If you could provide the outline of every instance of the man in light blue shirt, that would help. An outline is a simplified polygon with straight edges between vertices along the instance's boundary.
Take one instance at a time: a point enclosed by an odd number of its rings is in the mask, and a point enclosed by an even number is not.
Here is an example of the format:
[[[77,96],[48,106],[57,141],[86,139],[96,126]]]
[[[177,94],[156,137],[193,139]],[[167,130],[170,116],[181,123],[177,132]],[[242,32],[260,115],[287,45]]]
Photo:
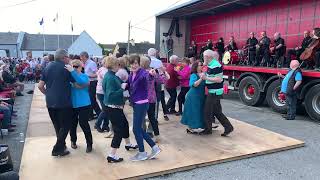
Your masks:
[[[281,92],[285,94],[286,94],[286,104],[288,109],[287,111],[287,115],[283,117],[287,120],[294,120],[296,115],[296,114],[297,92],[302,82],[302,73],[299,67],[300,63],[296,60],[292,60],[290,64],[290,69],[286,76],[284,76],[280,73],[277,73],[279,77],[283,78],[281,86]]]

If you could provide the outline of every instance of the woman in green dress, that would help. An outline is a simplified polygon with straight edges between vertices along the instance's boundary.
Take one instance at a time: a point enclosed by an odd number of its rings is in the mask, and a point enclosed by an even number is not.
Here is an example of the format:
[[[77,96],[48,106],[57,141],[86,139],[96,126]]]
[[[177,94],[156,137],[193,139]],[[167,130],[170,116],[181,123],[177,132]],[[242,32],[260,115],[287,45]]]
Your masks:
[[[181,121],[181,123],[188,126],[187,132],[190,133],[199,133],[203,131],[204,125],[204,121],[203,112],[205,96],[205,81],[203,81],[202,67],[202,63],[200,62],[195,62],[193,65],[192,63],[190,81],[189,80],[190,89],[186,96],[184,109]]]

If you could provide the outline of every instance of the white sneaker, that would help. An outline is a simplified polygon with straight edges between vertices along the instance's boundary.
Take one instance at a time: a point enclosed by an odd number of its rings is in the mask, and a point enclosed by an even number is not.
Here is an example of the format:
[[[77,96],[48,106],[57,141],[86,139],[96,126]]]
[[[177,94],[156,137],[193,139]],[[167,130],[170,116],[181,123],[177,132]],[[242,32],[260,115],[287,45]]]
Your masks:
[[[154,145],[156,146],[152,147],[152,150],[150,156],[149,155],[148,159],[154,159],[161,151],[161,150],[158,145]]]
[[[147,152],[139,152],[133,157],[129,159],[132,161],[143,161],[148,159],[148,157]]]

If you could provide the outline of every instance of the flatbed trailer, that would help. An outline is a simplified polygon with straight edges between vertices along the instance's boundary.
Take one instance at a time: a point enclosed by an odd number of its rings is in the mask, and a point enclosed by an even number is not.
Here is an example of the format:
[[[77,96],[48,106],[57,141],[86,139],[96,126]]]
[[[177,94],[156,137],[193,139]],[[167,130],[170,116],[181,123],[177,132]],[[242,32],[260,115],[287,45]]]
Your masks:
[[[285,102],[285,95],[280,92],[281,80],[277,74],[279,72],[284,75],[288,72],[289,68],[280,68],[258,67],[245,66],[229,65],[224,65],[223,68],[224,78],[229,90],[239,91],[239,97],[244,104],[251,106],[259,106],[266,100],[269,106],[275,111],[281,113],[286,113],[287,109]],[[307,112],[311,119],[316,120],[320,120],[320,72],[312,70],[302,70],[303,81],[300,90],[297,94],[298,98],[298,103],[299,105],[303,103]]]

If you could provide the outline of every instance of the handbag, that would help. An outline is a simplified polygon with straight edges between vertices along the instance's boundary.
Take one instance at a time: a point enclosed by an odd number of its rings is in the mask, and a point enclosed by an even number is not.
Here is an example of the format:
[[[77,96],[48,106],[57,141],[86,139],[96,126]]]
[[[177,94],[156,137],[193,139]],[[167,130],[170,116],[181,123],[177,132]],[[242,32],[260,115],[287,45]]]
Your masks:
[[[13,165],[12,160],[10,155],[9,146],[5,144],[0,144],[0,173],[9,172],[7,171],[12,171],[13,169]]]

